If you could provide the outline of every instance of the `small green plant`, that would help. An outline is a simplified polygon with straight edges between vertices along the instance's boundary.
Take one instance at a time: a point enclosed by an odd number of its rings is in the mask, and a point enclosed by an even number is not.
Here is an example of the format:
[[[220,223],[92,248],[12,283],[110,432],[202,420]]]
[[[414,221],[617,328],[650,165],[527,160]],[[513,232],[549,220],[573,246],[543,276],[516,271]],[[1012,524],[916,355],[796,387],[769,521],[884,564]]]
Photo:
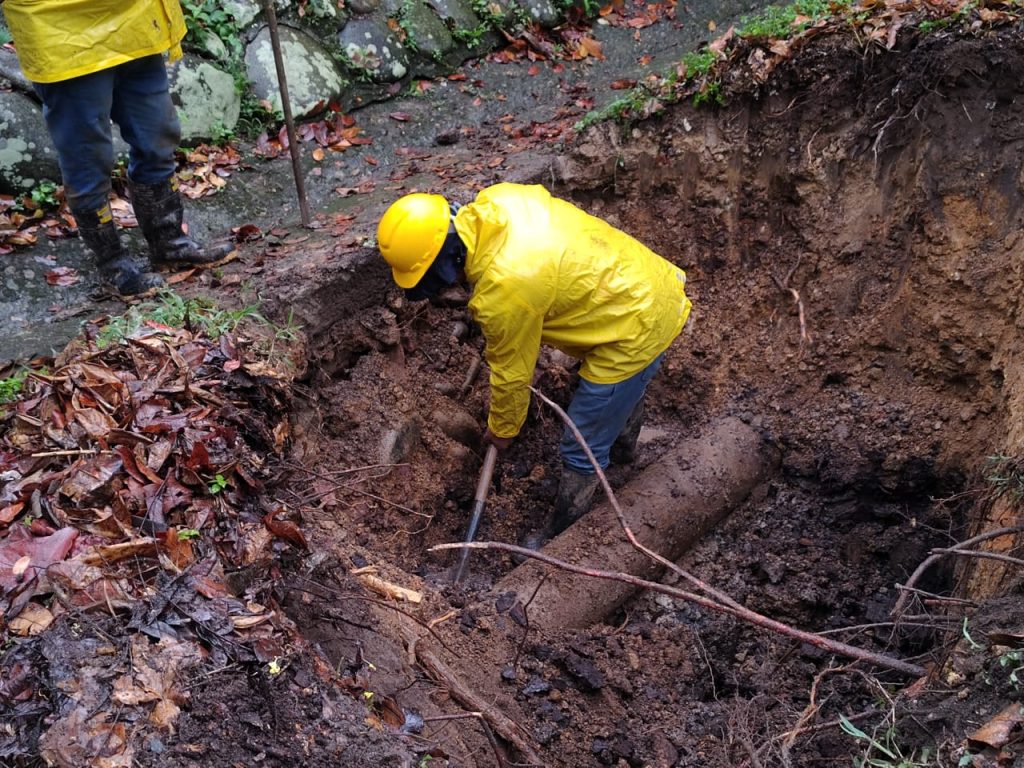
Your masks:
[[[758,13],[741,19],[736,32],[740,37],[751,38],[786,39],[797,35],[820,20],[838,15],[852,4],[851,0],[799,0],[786,6],[768,6]]]
[[[490,31],[488,26],[484,24],[480,24],[472,28],[464,28],[460,27],[452,30],[452,37],[470,49],[475,49],[481,45],[486,34]]]
[[[992,487],[992,494],[997,497],[1008,494],[1019,500],[1024,494],[1024,463],[1021,459],[998,454],[986,458],[986,479]]]
[[[416,0],[403,0],[394,19],[395,22],[402,33],[403,43],[411,52],[418,52],[420,48],[414,33],[414,26],[412,22],[413,8]]]
[[[28,377],[28,371],[24,370],[15,373],[8,377],[0,380],[0,405],[12,402],[18,399],[24,391],[26,382]]]
[[[223,4],[212,0],[183,0],[181,4],[186,20],[187,31],[186,41],[198,47],[204,47],[208,36],[217,37],[224,45],[231,60],[236,61],[240,60],[244,53],[241,35],[234,17],[227,11],[222,8]]]
[[[691,51],[686,53],[681,60],[681,64],[685,67],[685,75],[689,79],[707,74],[711,69],[718,57],[713,51],[705,49],[701,51]]]
[[[248,90],[248,85],[244,75],[236,79],[236,89],[242,94],[239,117],[236,126],[236,134],[251,139],[255,138],[265,131],[269,131],[281,125],[284,120],[283,113],[279,110],[268,108],[267,103],[259,99]]]
[[[708,104],[714,104],[720,106],[724,105],[725,101],[721,83],[717,81],[713,81],[706,84],[704,88],[694,95],[693,100],[694,105],[698,106]]]
[[[48,208],[57,208],[60,204],[57,194],[59,189],[59,185],[51,181],[41,181],[30,191],[30,198],[37,207]]]
[[[504,26],[505,20],[501,7],[495,0],[471,0],[471,7],[478,17],[485,23],[496,29],[500,29]]]
[[[433,757],[429,754],[422,755],[417,764],[417,768],[429,768]]]
[[[186,299],[169,288],[159,293],[154,300],[141,303],[130,308],[124,315],[112,319],[98,334],[97,343],[100,349],[121,341],[146,324],[179,328],[197,329],[214,339],[235,330],[242,321],[249,318],[268,324],[258,313],[255,305],[234,309],[219,308],[211,299],[205,298]]]
[[[185,528],[177,530],[177,539],[183,541],[190,540],[198,538],[200,535],[200,531],[193,528]]]
[[[211,494],[216,495],[224,491],[228,485],[228,480],[223,475],[218,473],[208,484],[208,489]]]
[[[236,131],[225,126],[219,119],[211,128],[211,141],[216,146],[225,146],[236,138]]]
[[[965,639],[973,650],[980,650],[984,648],[984,646],[974,641],[969,632],[968,631],[968,618],[964,616],[962,628],[962,634]]]
[[[1001,667],[1010,669],[1009,677],[1009,681],[1014,688],[1019,691],[1024,690],[1024,681],[1021,680],[1021,674],[1024,673],[1024,650],[1019,649],[1015,649],[1002,654],[999,658],[999,663]]]
[[[950,17],[944,17],[944,18],[932,20],[933,19],[927,19],[921,22],[918,26],[919,31],[926,34],[948,28],[951,24]]]
[[[910,755],[904,755],[897,743],[897,735],[895,725],[890,725],[882,734],[870,735],[859,728],[844,716],[840,715],[841,730],[865,744],[866,750],[864,754],[854,758],[854,768],[926,768],[931,765],[932,748],[923,748],[919,756],[914,750]]]

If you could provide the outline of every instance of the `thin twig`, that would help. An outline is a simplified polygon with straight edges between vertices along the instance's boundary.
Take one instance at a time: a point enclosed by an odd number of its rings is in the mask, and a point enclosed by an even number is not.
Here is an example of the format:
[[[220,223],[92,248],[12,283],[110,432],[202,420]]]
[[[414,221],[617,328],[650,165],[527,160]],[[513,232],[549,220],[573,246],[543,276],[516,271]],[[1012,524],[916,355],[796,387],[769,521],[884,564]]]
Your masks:
[[[393,610],[423,627],[447,650],[457,657],[458,653],[448,646],[429,624],[408,612],[389,602],[369,597],[352,594],[344,594],[313,580],[298,575],[298,578],[327,592],[329,597],[338,600],[350,600],[370,603]],[[309,594],[323,599],[325,596],[312,590],[290,585],[282,585],[285,589]]]
[[[101,452],[96,449],[73,449],[69,450],[60,450],[32,453],[30,457],[35,458],[64,456],[87,455],[93,455]],[[113,453],[109,451],[104,453]]]
[[[610,503],[616,513],[618,521],[631,545],[639,551],[675,573],[702,591],[724,604],[737,609],[742,609],[741,605],[728,595],[716,589],[671,561],[640,543],[626,520],[624,513],[606,476],[583,435],[564,410],[557,404],[533,387],[529,387],[534,394],[554,410],[570,430],[592,464]]]
[[[897,616],[902,612],[911,593],[911,589],[931,565],[946,555],[945,551],[940,552],[933,551],[915,570],[903,585],[896,585],[902,591],[889,615]],[[1005,527],[974,536],[959,543],[952,549],[961,550],[982,542],[1024,531],[1024,526],[1017,526]]]
[[[349,490],[355,493],[372,498],[385,504],[417,516],[433,519],[433,515],[422,513],[367,491],[339,482],[332,477],[316,471],[299,464],[289,464],[286,461],[286,465],[332,484],[331,488],[323,492],[318,492],[310,497],[296,497],[303,500],[299,503],[306,504],[336,490]]]
[[[958,548],[949,548],[945,549],[933,549],[931,553],[938,554],[946,554],[996,560],[1020,566],[1024,566],[1024,560],[1006,555],[998,553],[980,550],[970,550]]]
[[[700,595],[656,582],[641,579],[631,574],[584,567],[569,563],[540,552],[502,542],[461,542],[435,545],[429,548],[430,552],[451,550],[466,547],[474,549],[502,551],[534,559],[563,570],[592,578],[621,582],[635,587],[665,594],[719,612],[825,650],[909,675],[919,677],[927,674],[924,668],[892,657],[858,648],[792,627],[743,607],[724,604]]]
[[[517,647],[516,653],[512,662],[512,668],[516,670],[518,662],[530,631],[528,608],[543,585],[549,577],[550,573],[545,573],[539,581],[526,603],[523,606],[524,623],[525,623],[523,635]]]
[[[911,627],[941,630],[946,630],[956,625],[959,620],[958,618],[950,617],[947,624],[937,624],[902,620],[898,622],[881,622],[864,624],[826,630],[816,633],[823,636],[852,631],[862,631],[870,629],[883,628],[894,628]],[[942,617],[936,617],[937,620]]]
[[[448,715],[441,715],[422,718],[424,723],[465,719],[475,719],[480,722],[490,745],[495,754],[496,764],[501,768],[507,765],[507,762],[501,754],[498,744],[492,730],[482,712],[473,711],[475,712],[466,712]]]
[[[802,256],[798,256],[796,262],[787,274],[785,279],[781,280],[773,274],[771,276],[773,281],[782,292],[787,293],[792,297],[797,308],[799,321],[801,346],[810,340],[810,334],[807,332],[805,310],[800,293],[789,284],[792,278],[800,264]]]

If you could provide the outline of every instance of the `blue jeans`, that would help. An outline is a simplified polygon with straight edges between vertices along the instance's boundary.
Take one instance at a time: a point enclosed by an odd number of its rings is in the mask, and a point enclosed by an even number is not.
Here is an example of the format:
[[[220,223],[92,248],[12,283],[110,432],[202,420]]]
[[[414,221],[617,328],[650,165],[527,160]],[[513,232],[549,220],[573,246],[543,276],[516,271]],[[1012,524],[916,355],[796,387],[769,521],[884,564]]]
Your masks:
[[[645,368],[624,381],[613,384],[598,384],[581,379],[567,412],[570,418],[582,434],[602,469],[608,467],[610,450],[633,410],[643,399],[647,386],[657,373],[664,357],[664,352]],[[565,467],[580,474],[596,474],[593,466],[571,431],[566,427],[559,445]]]
[[[128,173],[130,180],[142,184],[161,184],[172,176],[176,167],[175,152],[180,142],[180,123],[170,95],[163,55],[152,55],[90,74],[54,83],[34,83],[35,90],[43,101],[43,114],[52,140],[57,150],[67,202],[72,211],[97,212],[108,206],[114,160],[111,119],[119,126],[122,136],[130,147]]]

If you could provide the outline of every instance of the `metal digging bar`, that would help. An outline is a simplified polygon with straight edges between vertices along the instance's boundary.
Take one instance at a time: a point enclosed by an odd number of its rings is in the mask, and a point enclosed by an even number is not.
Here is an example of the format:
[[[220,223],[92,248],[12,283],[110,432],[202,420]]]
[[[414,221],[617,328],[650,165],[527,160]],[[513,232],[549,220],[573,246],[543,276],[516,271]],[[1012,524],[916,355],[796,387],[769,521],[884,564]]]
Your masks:
[[[290,102],[274,4],[274,0],[263,0],[263,7],[267,19],[275,62],[279,88],[286,127],[293,172],[299,204],[302,225],[307,228],[311,225],[310,217],[300,162],[299,149],[296,139],[295,129]]]
[[[489,445],[486,452],[475,493],[473,510],[464,543],[472,543],[484,510],[496,463],[497,455],[497,447]],[[458,584],[463,578],[471,550],[465,547],[461,552],[458,564],[453,577],[453,583]]]

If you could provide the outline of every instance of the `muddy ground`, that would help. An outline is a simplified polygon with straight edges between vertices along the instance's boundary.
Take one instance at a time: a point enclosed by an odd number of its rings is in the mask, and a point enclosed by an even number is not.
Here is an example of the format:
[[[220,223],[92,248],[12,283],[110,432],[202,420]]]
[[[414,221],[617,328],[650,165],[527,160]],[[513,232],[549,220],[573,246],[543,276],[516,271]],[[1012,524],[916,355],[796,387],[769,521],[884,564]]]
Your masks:
[[[484,423],[486,386],[478,382],[465,397],[456,392],[482,343],[454,338],[463,309],[406,303],[396,292],[377,316],[364,320],[379,346],[330,379],[313,377],[296,430],[294,485],[320,497],[307,519],[320,548],[343,568],[377,565],[383,579],[426,592],[418,617],[443,620],[425,637],[482,699],[515,721],[545,764],[664,766],[851,765],[856,755],[910,765],[1017,765],[1018,750],[967,759],[963,740],[1018,693],[990,657],[963,674],[944,667],[968,609],[976,631],[1020,632],[1019,581],[1003,600],[980,605],[944,601],[957,583],[953,561],[940,561],[916,586],[926,592],[892,622],[898,588],[931,551],[971,535],[970,511],[985,507],[987,459],[1011,445],[1019,381],[1021,40],[1017,31],[972,38],[916,36],[886,55],[838,36],[819,39],[762,86],[738,76],[730,106],[713,112],[680,105],[634,129],[626,141],[613,126],[592,130],[559,165],[564,175],[554,190],[622,227],[686,270],[695,313],[653,385],[638,463],[610,473],[617,487],[714,418],[733,414],[754,427],[782,451],[782,469],[685,557],[681,565],[751,608],[782,621],[921,663],[934,674],[894,704],[906,681],[663,596],[642,595],[585,631],[539,632],[488,589],[515,564],[503,553],[474,554],[465,586],[448,584],[452,557],[426,552],[431,545],[462,539],[480,455],[471,426]],[[513,543],[548,516],[558,473],[558,417],[536,406],[519,441],[501,458],[479,539]],[[427,718],[455,711],[442,681],[410,666],[392,618],[372,632],[337,628],[339,604],[306,598],[289,604],[334,660],[369,659],[380,690]],[[419,749],[435,746],[433,765],[496,765],[498,760],[479,728],[440,721],[420,733]],[[538,388],[564,405],[571,393],[572,367],[553,357],[539,370]],[[890,750],[889,756],[841,731],[838,716],[852,718]]]
[[[464,584],[449,583],[453,556],[427,550],[463,538],[479,464],[477,437],[486,413],[486,371],[465,393],[458,391],[483,345],[478,334],[457,338],[465,307],[408,303],[396,290],[359,319],[364,336],[340,340],[329,328],[310,335],[310,368],[295,385],[289,454],[277,460],[273,495],[301,513],[310,552],[285,551],[274,593],[284,610],[334,669],[341,688],[314,674],[316,651],[298,651],[269,683],[258,665],[197,675],[173,739],[148,735],[139,764],[167,766],[277,765],[556,766],[849,766],[866,757],[875,765],[1020,766],[1019,718],[1002,743],[966,739],[1021,694],[1003,659],[1022,633],[1019,568],[991,596],[973,601],[954,591],[968,574],[951,558],[941,559],[915,583],[921,591],[893,618],[899,588],[932,550],[967,538],[994,496],[990,458],[1019,448],[1022,152],[1024,49],[1019,31],[1005,29],[973,35],[907,33],[891,52],[844,35],[821,35],[761,84],[738,68],[727,107],[706,110],[682,104],[627,131],[605,124],[585,133],[539,182],[636,236],[687,272],[694,313],[651,388],[638,461],[608,473],[615,488],[723,415],[739,417],[781,452],[781,468],[679,562],[747,607],[789,624],[920,664],[930,674],[918,680],[842,658],[664,595],[639,594],[613,615],[583,630],[542,630],[490,588],[516,564],[503,552],[475,552]],[[521,438],[500,458],[478,541],[514,542],[549,516],[559,470],[557,416],[535,402]],[[537,388],[562,405],[571,397],[574,372],[569,361],[550,354],[538,370]],[[368,567],[380,580],[422,593],[420,604],[389,601],[350,571]],[[876,747],[843,731],[840,715],[875,738]]]

